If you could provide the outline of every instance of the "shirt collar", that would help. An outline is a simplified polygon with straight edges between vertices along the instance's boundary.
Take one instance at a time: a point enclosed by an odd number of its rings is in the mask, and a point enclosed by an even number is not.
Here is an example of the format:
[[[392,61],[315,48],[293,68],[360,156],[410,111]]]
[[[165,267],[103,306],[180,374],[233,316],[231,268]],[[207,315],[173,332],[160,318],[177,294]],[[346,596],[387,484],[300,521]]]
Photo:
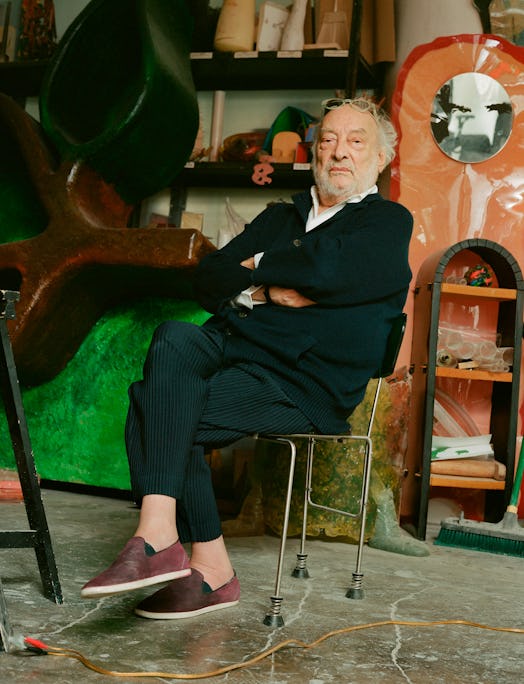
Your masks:
[[[376,184],[367,190],[361,193],[352,196],[347,199],[340,202],[325,210],[321,213],[318,212],[319,204],[318,195],[316,186],[311,186],[311,195],[313,203],[306,224],[306,231],[308,231],[330,218],[340,210],[347,204],[352,203],[357,203],[361,201],[367,196],[373,194],[378,193],[378,187]]]
[[[357,203],[363,200],[367,196],[371,194],[378,193],[378,186],[375,184],[367,190],[361,193],[352,196],[345,200],[344,200],[329,208],[332,209],[336,207],[341,208],[344,204],[353,203]],[[314,184],[311,188],[311,194],[313,201],[314,210],[315,216],[318,215],[318,210],[319,202],[317,189]]]

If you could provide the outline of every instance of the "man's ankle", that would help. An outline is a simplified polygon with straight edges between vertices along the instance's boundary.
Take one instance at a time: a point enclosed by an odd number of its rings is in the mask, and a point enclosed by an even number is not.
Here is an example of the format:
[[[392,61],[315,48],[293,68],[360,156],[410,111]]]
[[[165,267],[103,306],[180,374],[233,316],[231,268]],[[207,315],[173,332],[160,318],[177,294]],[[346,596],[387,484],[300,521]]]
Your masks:
[[[137,532],[133,536],[137,537],[141,537],[149,548],[148,553],[149,555],[151,548],[154,554],[163,551],[172,546],[178,541],[178,537],[174,539],[171,537],[159,537],[153,534],[141,533]]]
[[[213,591],[219,588],[231,580],[234,575],[234,571],[233,568],[228,568],[218,569],[210,568],[191,561],[190,566],[191,568],[199,571],[202,575],[206,583],[210,586]]]

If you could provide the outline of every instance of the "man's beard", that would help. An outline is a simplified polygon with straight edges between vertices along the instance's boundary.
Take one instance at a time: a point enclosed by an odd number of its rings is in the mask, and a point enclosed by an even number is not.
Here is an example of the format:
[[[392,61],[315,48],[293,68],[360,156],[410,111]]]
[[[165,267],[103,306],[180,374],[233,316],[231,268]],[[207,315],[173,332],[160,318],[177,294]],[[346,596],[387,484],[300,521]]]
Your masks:
[[[350,186],[341,187],[334,184],[331,179],[328,172],[325,170],[319,173],[314,169],[314,177],[318,192],[321,197],[327,197],[340,200],[340,201],[357,193],[354,190],[357,184],[354,179]]]
[[[375,184],[378,176],[378,168],[370,168],[365,175],[360,178],[353,176],[353,180],[349,185],[341,186],[336,185],[331,179],[329,173],[329,168],[319,171],[317,165],[313,164],[313,175],[318,192],[321,197],[329,198],[333,200],[342,201],[367,190]]]

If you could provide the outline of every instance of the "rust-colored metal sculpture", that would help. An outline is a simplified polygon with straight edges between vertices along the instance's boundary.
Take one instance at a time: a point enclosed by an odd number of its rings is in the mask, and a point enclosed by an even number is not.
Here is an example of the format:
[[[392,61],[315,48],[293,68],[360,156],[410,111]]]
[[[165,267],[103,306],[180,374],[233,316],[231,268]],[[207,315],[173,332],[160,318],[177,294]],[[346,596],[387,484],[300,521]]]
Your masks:
[[[197,231],[162,228],[128,228],[134,204],[170,185],[189,157],[198,128],[198,106],[189,60],[191,19],[185,0],[135,0],[91,0],[67,30],[48,67],[40,97],[40,124],[12,99],[0,93],[0,193],[3,243],[0,247],[0,288],[21,291],[16,320],[11,322],[10,332],[20,381],[31,386],[53,378],[74,354],[88,331],[107,308],[125,299],[149,295],[179,297],[191,296],[188,275],[201,257],[215,247]]]
[[[106,309],[124,298],[151,295],[182,297],[191,294],[187,275],[203,255],[216,248],[197,231],[166,228],[126,228],[132,206],[125,203],[110,185],[84,163],[56,162],[38,124],[10,98],[0,94],[0,131],[14,139],[25,162],[29,176],[48,216],[47,226],[43,232],[29,239],[0,245],[0,283],[2,287],[20,290],[20,302],[10,331],[20,380],[25,384],[38,384],[54,377],[74,354],[86,334]]]
[[[153,295],[186,297],[191,292],[187,276],[203,255],[216,248],[197,231],[165,228],[127,228],[132,206],[125,203],[112,187],[83,162],[56,161],[37,123],[12,99],[0,94],[0,133],[3,139],[11,136],[25,163],[29,177],[48,217],[47,227],[41,233],[28,239],[0,245],[0,286],[20,291],[20,302],[17,307],[17,318],[10,330],[19,376],[23,383],[34,385],[50,379],[64,367],[102,312],[124,298]]]

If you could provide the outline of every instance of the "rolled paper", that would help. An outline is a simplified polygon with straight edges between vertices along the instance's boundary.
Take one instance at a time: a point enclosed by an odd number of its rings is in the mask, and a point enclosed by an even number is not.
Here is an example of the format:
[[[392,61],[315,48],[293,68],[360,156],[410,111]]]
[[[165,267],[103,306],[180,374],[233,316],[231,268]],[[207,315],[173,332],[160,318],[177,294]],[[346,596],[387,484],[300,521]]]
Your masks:
[[[484,361],[488,361],[494,359],[497,355],[497,348],[494,342],[486,341],[482,341],[478,346],[477,354],[479,359]]]
[[[458,358],[465,359],[472,359],[476,357],[477,345],[467,341],[463,341],[458,347],[455,352]]]
[[[509,372],[509,365],[504,363],[501,359],[499,360],[495,360],[491,362],[481,364],[481,369],[491,372],[498,372],[496,373],[505,372]]]
[[[209,157],[210,161],[218,161],[219,151],[222,141],[223,123],[224,115],[225,91],[218,90],[213,93],[213,107],[211,127],[210,142],[211,151]]]
[[[514,347],[498,347],[498,353],[502,359],[504,363],[510,366],[513,365],[514,357]]]

